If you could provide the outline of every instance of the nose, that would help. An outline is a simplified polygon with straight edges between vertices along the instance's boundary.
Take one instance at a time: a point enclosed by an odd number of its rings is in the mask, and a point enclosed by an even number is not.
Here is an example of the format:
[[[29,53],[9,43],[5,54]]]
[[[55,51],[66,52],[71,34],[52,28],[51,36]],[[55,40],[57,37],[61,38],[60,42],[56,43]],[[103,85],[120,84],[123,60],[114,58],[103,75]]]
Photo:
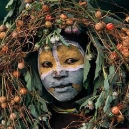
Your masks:
[[[54,78],[59,79],[63,78],[68,77],[68,71],[62,70],[58,71],[54,71],[52,75],[53,77]]]

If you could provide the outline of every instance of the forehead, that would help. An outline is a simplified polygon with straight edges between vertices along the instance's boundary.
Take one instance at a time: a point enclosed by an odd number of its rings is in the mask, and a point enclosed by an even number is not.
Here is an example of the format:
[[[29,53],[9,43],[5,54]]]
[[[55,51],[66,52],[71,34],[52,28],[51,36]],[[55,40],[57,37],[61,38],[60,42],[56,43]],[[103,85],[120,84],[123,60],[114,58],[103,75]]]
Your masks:
[[[81,50],[76,46],[70,44],[69,46],[63,45],[59,45],[56,50],[58,54],[58,56],[62,56],[75,55],[75,54],[78,55],[82,55]],[[54,50],[44,51],[46,50],[42,50],[39,52],[39,56],[44,59],[48,59],[52,58],[53,59],[54,58],[53,51]]]

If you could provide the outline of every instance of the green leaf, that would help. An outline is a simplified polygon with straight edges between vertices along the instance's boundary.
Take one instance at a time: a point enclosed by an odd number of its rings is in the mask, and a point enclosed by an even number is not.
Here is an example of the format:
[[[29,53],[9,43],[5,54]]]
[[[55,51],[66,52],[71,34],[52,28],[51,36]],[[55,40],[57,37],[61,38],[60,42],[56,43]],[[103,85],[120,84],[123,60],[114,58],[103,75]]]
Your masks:
[[[60,34],[60,39],[63,44],[67,46],[69,46],[69,42],[68,44]]]
[[[92,96],[88,96],[84,98],[86,99],[85,100],[80,107],[80,109],[85,106],[87,105],[88,101],[93,101],[99,96],[94,96],[90,97]]]
[[[96,95],[97,91],[97,89],[98,89],[103,86],[104,81],[104,77],[103,76],[99,76],[94,82],[94,87],[93,96]]]
[[[97,59],[96,60],[96,64],[95,75],[94,80],[96,80],[96,79],[99,75],[101,70],[102,70],[103,56],[104,55],[100,52],[98,52]]]
[[[32,115],[37,118],[38,116],[38,112],[37,114],[36,109],[34,105],[32,104],[28,106],[30,107],[27,108],[29,108]]]
[[[114,66],[110,66],[109,68],[109,72],[108,79],[111,80],[114,78],[115,74],[115,67]]]
[[[2,22],[6,22],[8,18],[12,16],[14,12],[14,8],[13,10],[12,8],[4,18],[4,21]]]
[[[109,84],[108,79],[107,77],[104,81],[104,85],[105,91],[108,91],[109,89]]]
[[[112,101],[113,100],[111,96],[109,95],[108,95],[106,100],[104,108],[103,107],[104,113],[110,108],[110,104]]]
[[[95,102],[95,107],[96,109],[104,104],[105,98],[104,100],[106,93],[107,92],[102,91],[100,95],[99,94],[99,99],[98,97],[96,104]]]
[[[12,6],[14,2],[14,0],[10,0],[6,6],[5,8],[7,9],[11,8],[9,7]]]
[[[28,70],[24,75],[24,78],[27,83],[26,82],[26,86],[30,92],[31,91],[33,90],[32,82],[32,79],[30,74]]]
[[[87,80],[87,76],[90,70],[91,65],[90,65],[89,61],[86,57],[85,55],[84,62],[84,70],[83,83]]]

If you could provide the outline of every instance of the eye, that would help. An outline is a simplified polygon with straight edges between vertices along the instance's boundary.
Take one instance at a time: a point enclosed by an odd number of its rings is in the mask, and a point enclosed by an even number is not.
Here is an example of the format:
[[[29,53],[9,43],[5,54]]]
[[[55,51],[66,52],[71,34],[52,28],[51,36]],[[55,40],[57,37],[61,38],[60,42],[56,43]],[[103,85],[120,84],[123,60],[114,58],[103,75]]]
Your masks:
[[[50,68],[54,65],[52,63],[48,61],[44,61],[42,64],[42,67],[46,68]]]
[[[73,58],[70,58],[66,59],[65,63],[68,64],[72,64],[78,61],[78,60]]]

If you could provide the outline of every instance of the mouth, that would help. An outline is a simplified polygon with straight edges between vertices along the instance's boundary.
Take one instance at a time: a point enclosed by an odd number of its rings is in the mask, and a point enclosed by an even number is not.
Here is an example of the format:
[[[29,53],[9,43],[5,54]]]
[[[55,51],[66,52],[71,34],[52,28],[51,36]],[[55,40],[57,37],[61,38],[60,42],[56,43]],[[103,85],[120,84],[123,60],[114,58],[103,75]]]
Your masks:
[[[52,93],[55,91],[59,93],[67,92],[71,86],[72,89],[72,83],[68,83],[70,84],[62,85],[58,86],[47,89]]]
[[[72,86],[72,83],[68,83],[70,84],[62,85],[54,87],[52,88],[63,88],[67,87]]]

